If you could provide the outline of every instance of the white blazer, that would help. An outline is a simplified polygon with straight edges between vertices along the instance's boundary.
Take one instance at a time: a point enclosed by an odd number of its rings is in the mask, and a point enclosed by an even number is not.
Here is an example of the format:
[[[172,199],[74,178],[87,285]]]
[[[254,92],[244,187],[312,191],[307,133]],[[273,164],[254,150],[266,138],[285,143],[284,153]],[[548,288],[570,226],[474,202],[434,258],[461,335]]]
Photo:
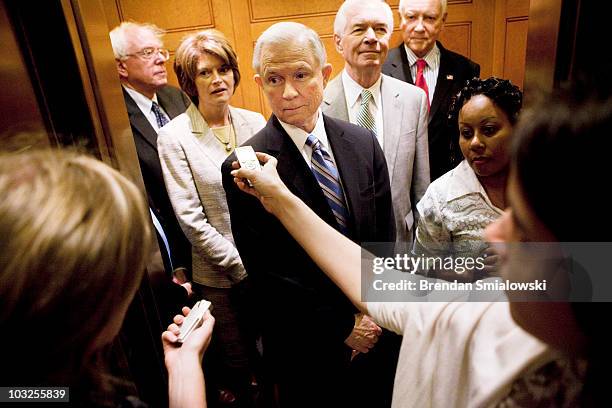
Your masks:
[[[221,288],[228,288],[245,277],[246,273],[232,236],[229,212],[221,179],[221,165],[228,156],[224,146],[217,140],[196,106],[192,104],[186,112],[173,119],[159,131],[157,142],[159,155],[166,188],[179,224],[192,245],[192,269],[193,281],[199,284]],[[237,145],[241,145],[265,126],[266,122],[263,116],[258,113],[230,106],[230,114],[237,140]]]

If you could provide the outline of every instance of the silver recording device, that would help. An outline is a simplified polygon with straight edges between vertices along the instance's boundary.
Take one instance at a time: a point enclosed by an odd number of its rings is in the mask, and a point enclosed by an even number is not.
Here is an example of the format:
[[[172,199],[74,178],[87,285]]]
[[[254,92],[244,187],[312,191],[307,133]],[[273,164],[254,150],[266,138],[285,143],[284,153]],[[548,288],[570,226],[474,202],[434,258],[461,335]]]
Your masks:
[[[199,300],[193,307],[188,315],[185,319],[180,327],[180,332],[178,338],[178,343],[183,343],[190,334],[202,324],[204,315],[209,308],[211,304],[211,302],[204,300]]]
[[[235,149],[236,156],[240,164],[241,168],[249,169],[250,170],[261,171],[261,166],[253,149],[252,146],[242,146]],[[246,181],[251,188],[252,186],[251,182],[247,179]]]

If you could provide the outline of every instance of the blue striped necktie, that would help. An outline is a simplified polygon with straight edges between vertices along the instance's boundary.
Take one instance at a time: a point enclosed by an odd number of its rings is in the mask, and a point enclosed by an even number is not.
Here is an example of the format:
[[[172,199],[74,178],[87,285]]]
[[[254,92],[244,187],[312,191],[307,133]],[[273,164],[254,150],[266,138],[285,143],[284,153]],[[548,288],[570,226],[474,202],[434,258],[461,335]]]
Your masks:
[[[319,140],[313,135],[309,135],[305,144],[312,148],[311,169],[320,186],[337,221],[339,227],[339,231],[348,237],[348,222],[349,216],[342,188],[340,184],[339,174],[329,154],[323,149]]]
[[[161,128],[166,124],[170,121],[169,120],[165,114],[162,111],[159,105],[154,101],[152,103],[152,110],[156,118],[157,123],[159,128]]]

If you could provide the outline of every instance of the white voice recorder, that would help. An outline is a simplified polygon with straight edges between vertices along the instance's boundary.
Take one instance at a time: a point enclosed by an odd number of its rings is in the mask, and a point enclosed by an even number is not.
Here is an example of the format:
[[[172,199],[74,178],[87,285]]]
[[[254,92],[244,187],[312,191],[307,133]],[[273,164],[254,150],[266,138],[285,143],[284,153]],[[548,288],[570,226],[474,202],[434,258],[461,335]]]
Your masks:
[[[242,146],[235,149],[236,156],[240,164],[241,168],[249,169],[250,170],[261,171],[261,166],[253,149],[252,146]],[[252,185],[248,179],[247,181],[250,187],[252,187]]]
[[[180,327],[180,332],[178,338],[178,343],[183,343],[190,334],[202,324],[204,315],[209,308],[211,304],[211,302],[204,300],[199,300],[193,307],[188,315],[185,319]]]

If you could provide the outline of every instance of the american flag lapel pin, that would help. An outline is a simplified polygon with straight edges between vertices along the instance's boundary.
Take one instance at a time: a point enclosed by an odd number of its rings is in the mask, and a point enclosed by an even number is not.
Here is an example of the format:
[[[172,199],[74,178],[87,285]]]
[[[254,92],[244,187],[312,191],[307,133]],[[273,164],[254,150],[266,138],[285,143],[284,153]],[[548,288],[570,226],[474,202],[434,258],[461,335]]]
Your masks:
[[[451,74],[448,74],[446,77],[447,80],[453,80],[454,78],[455,77]]]

